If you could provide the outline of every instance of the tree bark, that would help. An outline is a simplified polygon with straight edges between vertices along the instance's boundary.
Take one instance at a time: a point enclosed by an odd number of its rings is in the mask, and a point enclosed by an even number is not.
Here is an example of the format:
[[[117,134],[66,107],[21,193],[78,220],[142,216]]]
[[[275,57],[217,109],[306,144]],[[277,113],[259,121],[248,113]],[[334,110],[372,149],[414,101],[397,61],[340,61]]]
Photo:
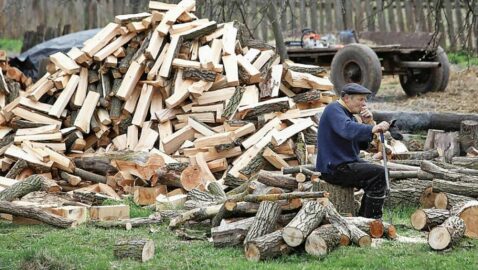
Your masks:
[[[411,219],[411,224],[414,229],[419,230],[429,230],[443,223],[446,219],[450,217],[450,211],[441,209],[418,209],[412,214]]]
[[[65,228],[76,227],[76,221],[67,219],[51,214],[40,209],[25,206],[17,205],[7,201],[0,201],[0,213],[4,213],[22,217],[34,219],[53,226],[61,228]]]
[[[286,244],[282,238],[282,231],[279,230],[269,234],[260,237],[253,240],[249,242],[245,245],[245,256],[247,260],[256,262],[267,259],[272,258],[278,257],[290,253],[292,250],[292,248]]]
[[[452,160],[452,164],[457,165],[471,169],[473,169],[478,170],[478,157],[453,157]]]
[[[457,182],[453,182],[439,179],[435,179],[432,184],[434,193],[435,192],[446,192],[455,194],[460,195],[476,198],[478,197],[478,184],[474,183]]]
[[[299,198],[303,199],[312,198],[322,198],[327,196],[327,193],[322,191],[318,191],[320,192],[296,192],[288,193],[274,194],[252,195],[248,195],[244,197],[244,201],[247,202],[253,202],[272,201],[283,200],[287,199],[287,200]]]
[[[243,95],[244,92],[246,88],[243,86],[237,86],[233,95],[229,100],[229,101],[226,106],[222,115],[224,117],[229,120],[236,112]]]
[[[334,226],[330,224],[325,224],[311,232],[307,239],[305,243],[305,249],[307,253],[313,256],[321,258],[325,257],[329,253],[338,247],[340,243],[340,238],[341,234]]]
[[[447,248],[451,247],[459,242],[463,238],[465,231],[466,226],[464,221],[460,218],[456,216],[452,216],[446,220],[443,224],[431,230],[428,236],[428,243],[430,247],[434,250],[443,250]]]
[[[414,151],[402,153],[397,153],[393,155],[393,159],[400,160],[431,160],[439,156],[439,154],[437,150],[433,149],[434,150],[422,151],[418,151],[412,152]]]
[[[347,213],[355,216],[354,194],[353,187],[344,187],[336,185],[331,184],[325,181],[320,181],[319,184],[320,189],[324,191],[329,192],[329,199],[335,207],[339,213]]]
[[[265,235],[272,232],[275,227],[281,211],[280,205],[275,202],[267,201],[261,201],[260,205],[255,218],[245,238],[244,243],[246,243],[261,236]]]
[[[282,236],[284,240],[289,246],[294,247],[299,246],[313,230],[317,228],[322,221],[325,214],[325,210],[321,203],[314,201],[307,201],[303,206],[296,216],[284,229],[282,233]]]
[[[171,220],[169,226],[171,228],[175,228],[184,223],[191,220],[198,221],[200,221],[212,218],[217,214],[220,209],[222,205],[220,203],[219,205],[215,205],[201,208],[197,208],[190,210]]]
[[[147,239],[132,239],[130,240],[120,240],[116,241],[114,248],[114,256],[121,259],[128,258],[137,260],[145,262],[153,258],[155,250],[154,241]]]
[[[478,226],[475,225],[478,224],[478,201],[474,200],[473,201],[463,202],[455,206],[450,210],[450,214],[459,217],[464,220],[466,225],[465,236],[475,239],[478,239]]]
[[[37,175],[32,175],[22,181],[16,183],[10,187],[0,192],[0,201],[12,201],[18,198],[20,198],[34,191],[37,191],[41,189],[45,179],[43,176]]]
[[[14,165],[13,165],[5,176],[6,178],[10,178],[15,179],[24,169],[28,168],[28,164],[25,160],[21,159],[23,160],[17,160]]]
[[[287,176],[281,174],[275,173],[269,171],[261,170],[258,175],[258,181],[268,186],[280,187],[281,188],[289,190],[293,190],[297,189],[298,185],[297,181],[293,177]]]
[[[478,121],[469,120],[465,120],[461,122],[460,129],[460,141],[461,153],[465,153],[469,147],[473,147],[478,148]]]
[[[192,68],[186,68],[184,70],[182,78],[184,79],[199,80],[203,80],[209,82],[214,82],[216,79],[216,73],[213,71],[203,70]]]

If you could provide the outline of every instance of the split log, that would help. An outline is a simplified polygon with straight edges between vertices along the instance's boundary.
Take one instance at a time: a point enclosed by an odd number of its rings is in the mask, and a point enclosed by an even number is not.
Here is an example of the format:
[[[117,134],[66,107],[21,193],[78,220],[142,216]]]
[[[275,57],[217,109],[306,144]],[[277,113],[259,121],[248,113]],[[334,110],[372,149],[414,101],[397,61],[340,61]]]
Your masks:
[[[313,172],[317,173],[319,172],[315,172],[315,165],[309,164],[307,165],[298,166],[290,167],[286,167],[282,168],[282,173],[285,174],[289,174],[304,173],[307,175],[308,175],[306,170],[303,169],[306,169]],[[311,176],[310,174],[309,176]]]
[[[305,249],[307,253],[313,256],[321,258],[325,256],[331,252],[339,246],[340,242],[340,238],[341,234],[334,226],[330,224],[325,224],[311,232],[307,239],[305,243]]]
[[[446,192],[455,194],[460,195],[476,198],[478,197],[478,184],[476,183],[454,182],[438,179],[434,179],[432,183],[434,193],[435,192]]]
[[[92,222],[92,224],[98,227],[110,229],[111,228],[125,228],[126,230],[130,230],[131,228],[138,227],[146,225],[158,225],[162,223],[163,221],[159,215],[155,216],[146,218],[134,218],[126,220],[110,221],[100,221]]]
[[[354,187],[344,187],[336,185],[331,184],[325,181],[319,181],[319,185],[320,189],[329,193],[329,198],[330,202],[334,205],[339,213],[346,213],[350,214],[355,215],[354,194]]]
[[[260,237],[248,242],[245,246],[245,256],[247,260],[257,262],[263,260],[278,257],[290,253],[292,250],[292,248],[286,244],[282,238],[282,232],[281,230]]]
[[[63,218],[49,213],[40,209],[30,207],[26,206],[16,205],[10,202],[6,201],[0,201],[0,213],[4,213],[13,215],[32,219],[37,220],[50,225],[61,228],[67,228],[76,227],[76,221]]]
[[[250,241],[264,235],[271,233],[274,229],[276,225],[277,220],[281,212],[280,205],[275,202],[267,201],[261,201],[260,205],[255,218],[245,238],[244,243],[246,244]]]
[[[188,221],[192,220],[196,221],[200,221],[212,218],[217,214],[220,209],[222,205],[221,204],[219,205],[215,205],[201,208],[197,208],[190,210],[171,220],[169,226],[171,228],[177,228],[178,226],[183,224]]]
[[[28,168],[28,164],[25,160],[21,159],[22,160],[17,160],[14,165],[13,165],[5,176],[6,178],[10,178],[15,179],[17,175],[19,175],[24,169]]]
[[[117,258],[124,259],[126,258],[138,260],[145,262],[149,260],[154,257],[155,250],[154,241],[147,239],[131,239],[129,240],[120,240],[116,241],[114,248],[114,256]]]
[[[478,239],[478,201],[474,200],[472,201],[464,202],[455,206],[450,210],[450,214],[459,217],[464,221],[466,225],[465,236],[475,239]]]
[[[287,176],[281,174],[275,173],[269,171],[261,170],[258,174],[258,181],[268,186],[280,187],[281,188],[289,190],[293,190],[297,189],[298,185],[297,181],[293,177]]]
[[[389,197],[385,199],[385,205],[386,207],[390,207],[405,206],[403,205],[409,206],[413,206],[415,207],[419,205],[420,196],[422,195],[423,191],[423,190],[415,188],[406,188],[404,189],[391,189],[390,192]]]
[[[419,230],[429,230],[443,223],[446,219],[450,217],[450,211],[441,209],[417,209],[411,216],[411,224],[414,229]]]
[[[325,210],[322,204],[316,201],[307,201],[303,206],[294,219],[283,229],[282,236],[284,240],[289,246],[294,247],[299,246],[313,230],[317,228],[322,221],[325,214]]]
[[[453,194],[451,193],[441,192],[436,194],[433,206],[438,209],[450,209],[458,205],[468,201],[474,200],[474,199],[470,197]]]
[[[18,182],[14,184],[10,187],[0,192],[0,201],[4,200],[5,201],[12,201],[18,198],[20,198],[29,193],[40,190],[42,186],[45,181],[45,177],[38,175],[32,175],[22,181]]]
[[[181,188],[183,187],[180,180],[182,172],[183,171],[187,168],[189,164],[187,163],[174,163],[172,164],[165,164],[167,165],[161,167],[156,170],[156,174],[158,178],[158,183],[174,187]]]
[[[472,169],[474,169],[478,170],[478,157],[453,157],[452,160],[452,164]]]
[[[466,226],[464,221],[460,218],[456,216],[451,216],[441,225],[431,230],[428,236],[428,243],[430,247],[434,250],[443,250],[457,244],[463,237],[465,232]]]
[[[345,217],[345,220],[350,224],[352,224],[356,226],[361,230],[365,232],[371,236],[373,238],[381,238],[384,234],[384,225],[381,220],[361,217]]]

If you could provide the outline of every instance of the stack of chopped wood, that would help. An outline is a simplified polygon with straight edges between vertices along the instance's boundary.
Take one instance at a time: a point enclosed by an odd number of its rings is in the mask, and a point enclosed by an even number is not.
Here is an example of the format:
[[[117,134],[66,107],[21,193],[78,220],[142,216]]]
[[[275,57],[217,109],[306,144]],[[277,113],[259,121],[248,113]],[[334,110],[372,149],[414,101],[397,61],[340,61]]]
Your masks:
[[[33,174],[41,174],[48,179],[53,179],[57,191],[98,192],[116,200],[121,194],[131,194],[139,205],[154,204],[158,195],[165,195],[166,204],[184,201],[185,193],[195,188],[200,191],[216,189],[220,192],[240,186],[262,169],[277,170],[285,167],[307,164],[315,152],[316,123],[310,117],[323,110],[324,105],[336,99],[323,68],[286,61],[281,64],[278,56],[270,45],[249,38],[242,33],[240,25],[234,22],[221,24],[205,19],[199,19],[194,15],[195,1],[185,0],[176,5],[150,1],[150,11],[137,14],[119,15],[80,48],[74,48],[66,53],[59,52],[51,55],[47,74],[33,84],[25,83],[16,95],[11,91],[0,91],[0,96],[6,101],[0,112],[0,153],[1,169],[6,175],[6,183],[12,179],[21,180]],[[296,190],[290,186],[284,188],[285,193]]]
[[[0,50],[0,107],[3,108],[7,104],[11,102],[16,99],[19,95],[21,89],[24,89],[28,86],[32,84],[32,79],[26,76],[18,69],[9,65],[8,62],[7,54],[4,50]]]

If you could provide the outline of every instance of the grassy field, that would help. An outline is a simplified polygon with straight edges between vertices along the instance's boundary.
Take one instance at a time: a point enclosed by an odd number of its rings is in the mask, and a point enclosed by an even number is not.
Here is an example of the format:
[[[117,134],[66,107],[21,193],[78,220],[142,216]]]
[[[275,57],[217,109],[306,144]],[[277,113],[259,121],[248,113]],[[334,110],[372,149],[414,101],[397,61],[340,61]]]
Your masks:
[[[460,247],[444,252],[432,252],[426,244],[401,243],[394,241],[384,241],[379,247],[361,248],[352,246],[339,248],[323,259],[314,258],[302,251],[270,261],[255,263],[245,260],[242,247],[215,248],[208,241],[183,241],[167,228],[167,224],[152,228],[148,227],[134,229],[130,231],[116,229],[104,230],[87,224],[75,229],[63,230],[41,225],[27,226],[19,226],[0,221],[0,269],[167,269],[316,269],[320,267],[326,269],[478,269],[478,241],[466,240],[461,242]],[[114,240],[131,237],[147,237],[153,239],[156,245],[155,258],[144,263],[128,260],[116,260],[113,255]],[[397,224],[399,235],[423,238],[423,234],[409,229],[408,218],[414,209],[393,210],[393,222]],[[148,211],[132,208],[132,216],[147,215]],[[390,219],[387,214],[385,220]]]
[[[22,42],[21,40],[9,39],[1,39],[0,37],[0,50],[4,50],[8,52],[9,56],[11,54],[19,54],[21,50],[22,46]]]

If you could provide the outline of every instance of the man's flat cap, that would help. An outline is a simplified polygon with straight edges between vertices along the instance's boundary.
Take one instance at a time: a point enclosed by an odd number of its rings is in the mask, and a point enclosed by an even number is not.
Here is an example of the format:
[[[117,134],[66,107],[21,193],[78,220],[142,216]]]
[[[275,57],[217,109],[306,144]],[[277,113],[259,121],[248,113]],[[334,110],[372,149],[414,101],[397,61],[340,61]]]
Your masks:
[[[349,83],[345,85],[344,86],[342,89],[342,95],[346,94],[351,95],[358,94],[362,94],[369,95],[373,93],[368,89],[364,87],[361,85],[354,83]]]

